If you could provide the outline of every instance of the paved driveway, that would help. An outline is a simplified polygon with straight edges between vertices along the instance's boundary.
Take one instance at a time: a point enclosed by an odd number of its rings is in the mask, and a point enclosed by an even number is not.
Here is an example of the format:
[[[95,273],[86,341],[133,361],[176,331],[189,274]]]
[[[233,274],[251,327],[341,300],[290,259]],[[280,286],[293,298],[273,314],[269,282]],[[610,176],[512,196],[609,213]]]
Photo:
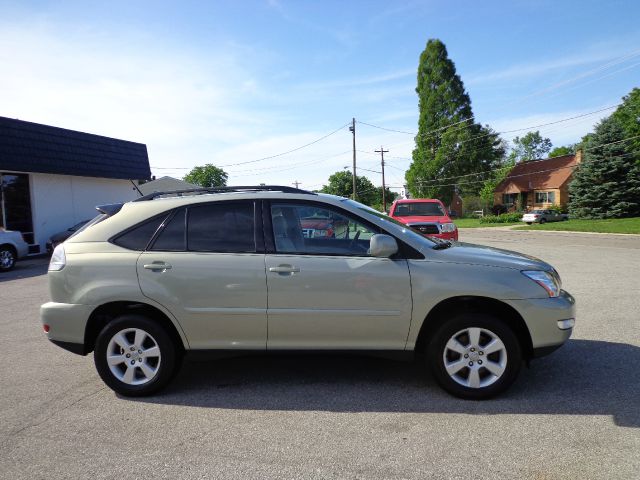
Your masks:
[[[173,385],[161,396],[136,400],[120,398],[104,387],[94,370],[91,356],[84,358],[67,353],[44,340],[38,320],[38,306],[48,298],[42,262],[27,262],[0,278],[0,478],[229,478],[248,479],[287,478],[523,478],[528,479],[637,478],[640,465],[640,237],[483,230],[464,230],[460,239],[517,250],[544,258],[557,266],[566,287],[578,299],[579,317],[573,340],[553,355],[535,362],[504,397],[486,402],[461,401],[444,394],[419,366],[374,359],[301,357],[293,358],[251,358],[186,364]]]

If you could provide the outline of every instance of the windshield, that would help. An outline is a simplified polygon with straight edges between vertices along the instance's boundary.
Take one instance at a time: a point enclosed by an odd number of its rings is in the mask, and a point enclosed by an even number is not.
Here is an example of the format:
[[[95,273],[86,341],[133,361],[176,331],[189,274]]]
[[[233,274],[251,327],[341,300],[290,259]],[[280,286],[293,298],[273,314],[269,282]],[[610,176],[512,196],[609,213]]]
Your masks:
[[[396,216],[402,217],[409,216],[444,216],[445,214],[440,204],[435,202],[409,202],[405,203],[397,203],[393,215]]]
[[[350,199],[346,199],[342,201],[366,213],[376,217],[384,222],[388,223],[387,228],[396,236],[403,239],[410,239],[421,243],[428,242],[428,246],[431,247],[435,244],[439,243],[436,239],[427,237],[417,233],[406,225],[385,214],[375,210],[365,205]]]

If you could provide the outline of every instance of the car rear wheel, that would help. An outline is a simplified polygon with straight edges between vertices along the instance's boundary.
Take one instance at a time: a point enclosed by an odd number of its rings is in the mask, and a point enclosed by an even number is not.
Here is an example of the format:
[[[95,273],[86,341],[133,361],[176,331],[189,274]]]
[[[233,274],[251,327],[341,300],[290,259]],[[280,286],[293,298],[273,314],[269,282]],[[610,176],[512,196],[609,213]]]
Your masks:
[[[145,396],[156,392],[165,387],[176,373],[179,363],[179,353],[171,338],[162,326],[144,316],[136,315],[122,315],[105,326],[98,336],[94,356],[96,368],[103,381],[115,392],[125,396]]]
[[[513,331],[501,320],[490,315],[480,314],[460,314],[442,325],[433,337],[428,347],[427,357],[436,380],[446,391],[458,397],[468,399],[484,399],[492,397],[504,391],[514,382],[521,367],[522,355],[519,342]]]
[[[546,219],[542,218],[543,219],[540,219],[539,223],[542,224],[546,223]]]
[[[15,267],[16,259],[16,254],[12,247],[5,246],[0,248],[0,271],[7,271],[11,270]]]

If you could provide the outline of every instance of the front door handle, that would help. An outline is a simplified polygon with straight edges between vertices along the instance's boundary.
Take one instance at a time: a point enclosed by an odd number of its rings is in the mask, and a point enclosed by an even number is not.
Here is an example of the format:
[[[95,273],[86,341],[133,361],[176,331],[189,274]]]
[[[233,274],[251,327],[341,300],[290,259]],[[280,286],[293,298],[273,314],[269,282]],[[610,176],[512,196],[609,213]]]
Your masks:
[[[289,265],[281,265],[274,267],[270,267],[269,270],[270,272],[281,273],[296,273],[300,272],[300,268],[298,267],[293,266]]]
[[[164,271],[172,268],[173,267],[169,264],[164,262],[154,262],[150,264],[145,264],[144,263],[143,268],[155,271],[160,270]]]

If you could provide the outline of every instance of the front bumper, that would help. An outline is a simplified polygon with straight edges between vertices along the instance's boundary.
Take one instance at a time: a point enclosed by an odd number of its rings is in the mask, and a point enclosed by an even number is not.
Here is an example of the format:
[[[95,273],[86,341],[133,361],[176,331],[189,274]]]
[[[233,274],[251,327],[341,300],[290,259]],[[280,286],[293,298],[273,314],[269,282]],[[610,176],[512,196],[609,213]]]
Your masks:
[[[534,356],[541,356],[550,353],[564,344],[571,337],[576,316],[576,310],[575,299],[567,292],[562,290],[558,297],[550,298],[515,300],[508,301],[521,315],[527,326],[531,337]],[[574,322],[570,322],[572,318]]]
[[[92,312],[95,307],[88,305],[81,305],[49,302],[42,305],[40,309],[40,318],[45,329],[48,339],[57,345],[75,353],[84,354],[85,333],[87,322]]]
[[[427,237],[433,237],[445,240],[456,241],[458,241],[458,230],[456,229],[455,231],[451,232],[442,233],[436,234],[427,234],[423,236]]]

